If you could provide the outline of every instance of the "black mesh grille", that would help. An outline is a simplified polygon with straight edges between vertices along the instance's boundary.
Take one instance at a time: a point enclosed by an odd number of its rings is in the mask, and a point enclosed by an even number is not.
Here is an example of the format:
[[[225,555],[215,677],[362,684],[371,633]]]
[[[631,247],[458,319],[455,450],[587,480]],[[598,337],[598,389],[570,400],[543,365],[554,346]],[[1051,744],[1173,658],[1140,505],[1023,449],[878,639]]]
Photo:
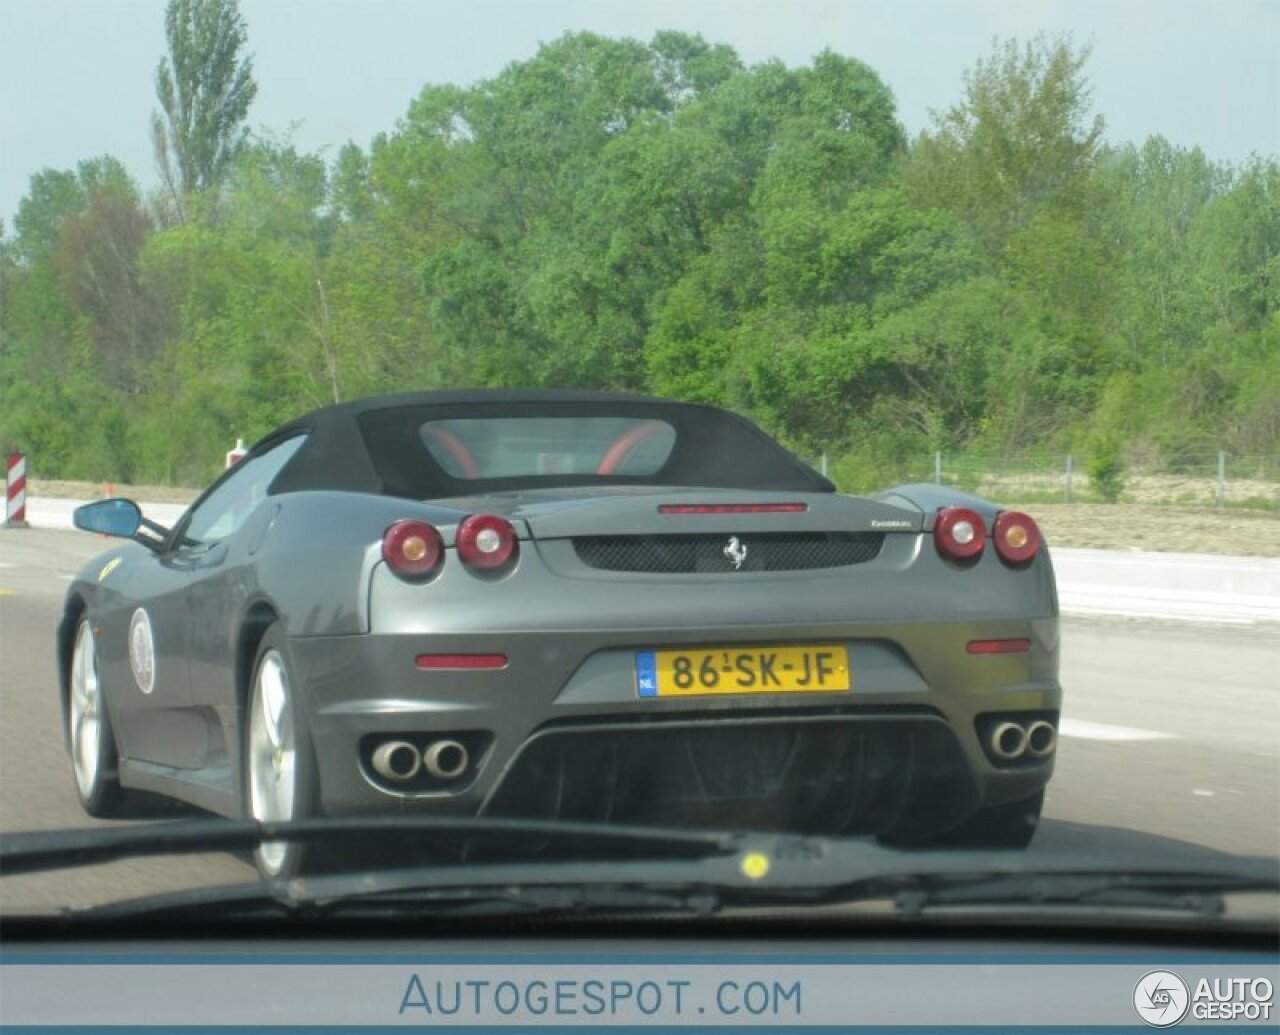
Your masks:
[[[812,834],[887,834],[907,841],[953,828],[977,805],[977,788],[956,734],[940,719],[829,715],[819,720],[744,720],[737,716],[719,715],[699,721],[669,722],[646,728],[615,728],[609,723],[545,733],[526,741],[483,808],[485,815],[587,822],[688,827],[696,829],[780,830]]]
[[[724,535],[607,536],[574,538],[573,545],[579,559],[591,567],[604,570],[646,573],[703,573],[788,571],[849,566],[873,560],[880,552],[884,537],[882,533],[779,533],[736,536]]]

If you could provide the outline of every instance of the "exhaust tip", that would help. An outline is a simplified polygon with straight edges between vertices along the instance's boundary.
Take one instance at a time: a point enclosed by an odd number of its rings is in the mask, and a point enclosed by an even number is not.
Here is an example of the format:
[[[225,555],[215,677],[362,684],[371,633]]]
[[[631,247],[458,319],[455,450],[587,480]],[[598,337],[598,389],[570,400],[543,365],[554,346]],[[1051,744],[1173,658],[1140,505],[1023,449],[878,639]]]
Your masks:
[[[1027,736],[1027,751],[1030,755],[1042,758],[1052,753],[1056,746],[1057,731],[1053,724],[1043,720],[1039,720],[1030,725]]]
[[[1013,722],[1001,722],[993,728],[989,737],[989,746],[993,755],[1002,760],[1011,761],[1023,755],[1028,745],[1028,731],[1020,724]]]
[[[430,775],[438,779],[449,780],[459,777],[466,771],[469,763],[469,754],[465,746],[458,741],[445,739],[433,742],[424,751],[422,757],[423,766]]]
[[[376,773],[384,779],[393,782],[405,782],[417,775],[422,764],[418,751],[413,744],[407,741],[394,740],[385,742],[377,747],[373,753],[371,763]]]

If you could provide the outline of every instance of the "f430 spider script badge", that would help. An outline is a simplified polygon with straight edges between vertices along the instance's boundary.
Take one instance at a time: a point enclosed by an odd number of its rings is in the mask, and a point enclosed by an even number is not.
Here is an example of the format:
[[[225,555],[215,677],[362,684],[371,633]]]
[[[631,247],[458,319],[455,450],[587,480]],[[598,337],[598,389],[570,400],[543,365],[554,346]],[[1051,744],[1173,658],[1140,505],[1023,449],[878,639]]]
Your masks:
[[[736,535],[729,539],[723,551],[724,556],[729,560],[735,570],[739,570],[747,557],[748,553],[748,548]]]

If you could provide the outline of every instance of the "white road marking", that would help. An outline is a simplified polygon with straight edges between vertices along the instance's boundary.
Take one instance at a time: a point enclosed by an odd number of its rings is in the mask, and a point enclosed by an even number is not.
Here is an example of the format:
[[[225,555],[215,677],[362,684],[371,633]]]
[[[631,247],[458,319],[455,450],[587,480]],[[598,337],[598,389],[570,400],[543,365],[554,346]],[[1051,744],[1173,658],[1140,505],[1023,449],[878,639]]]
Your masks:
[[[1213,790],[1197,788],[1198,789],[1193,789],[1192,794],[1199,797],[1211,797],[1215,796],[1215,792]]]
[[[0,568],[4,569],[17,567],[18,565],[14,563],[10,562],[6,562],[0,561]]]
[[[1083,720],[1064,718],[1059,723],[1059,736],[1102,741],[1144,741],[1166,739],[1176,739],[1174,734],[1122,726],[1091,722]]]

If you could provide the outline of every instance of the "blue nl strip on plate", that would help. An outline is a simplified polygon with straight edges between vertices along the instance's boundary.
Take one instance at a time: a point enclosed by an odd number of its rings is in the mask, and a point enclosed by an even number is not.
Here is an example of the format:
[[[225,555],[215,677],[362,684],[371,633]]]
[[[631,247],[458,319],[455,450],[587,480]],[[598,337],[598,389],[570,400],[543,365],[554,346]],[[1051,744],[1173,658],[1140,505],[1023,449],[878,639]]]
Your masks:
[[[658,696],[656,659],[655,651],[642,651],[636,653],[636,668],[637,692],[639,697],[646,698]]]

